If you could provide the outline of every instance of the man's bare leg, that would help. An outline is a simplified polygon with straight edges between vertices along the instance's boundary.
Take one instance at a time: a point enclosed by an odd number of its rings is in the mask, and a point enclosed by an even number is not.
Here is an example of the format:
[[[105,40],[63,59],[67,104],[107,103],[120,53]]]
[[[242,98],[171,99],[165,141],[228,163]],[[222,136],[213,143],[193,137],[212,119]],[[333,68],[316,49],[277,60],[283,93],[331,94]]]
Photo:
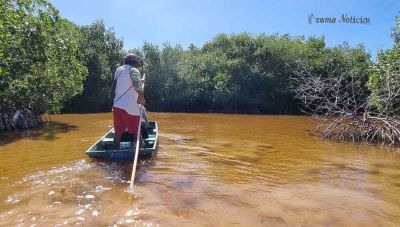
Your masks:
[[[114,136],[114,148],[115,150],[119,150],[120,148],[120,143],[122,135],[123,134],[119,134],[115,133]]]
[[[139,142],[139,147],[143,147],[144,144],[141,136],[140,135]],[[132,135],[134,136],[133,137],[134,141],[133,142],[135,145],[136,146],[137,137],[137,133],[136,133]]]
[[[137,133],[133,133],[133,143],[136,147],[137,136]]]

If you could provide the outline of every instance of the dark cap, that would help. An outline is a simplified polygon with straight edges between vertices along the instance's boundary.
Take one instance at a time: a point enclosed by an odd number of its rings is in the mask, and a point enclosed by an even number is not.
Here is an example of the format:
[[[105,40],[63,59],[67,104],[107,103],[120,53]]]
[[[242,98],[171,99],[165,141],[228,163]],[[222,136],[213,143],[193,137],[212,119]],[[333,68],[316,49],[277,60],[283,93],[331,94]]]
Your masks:
[[[125,63],[136,63],[136,62],[140,64],[139,59],[138,61],[138,56],[132,53],[130,53],[126,55],[124,59]]]

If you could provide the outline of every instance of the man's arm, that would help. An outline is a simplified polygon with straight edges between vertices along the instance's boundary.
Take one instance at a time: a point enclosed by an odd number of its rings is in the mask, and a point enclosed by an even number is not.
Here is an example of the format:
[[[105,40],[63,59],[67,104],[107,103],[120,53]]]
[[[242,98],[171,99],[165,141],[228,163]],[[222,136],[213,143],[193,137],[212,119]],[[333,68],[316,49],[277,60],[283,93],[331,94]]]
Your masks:
[[[138,98],[137,103],[143,105],[145,105],[144,92],[140,91],[142,92],[137,92],[138,94]]]
[[[130,70],[130,74],[132,81],[133,85],[135,89],[138,94],[138,101],[137,99],[138,104],[144,105],[145,103],[143,88],[139,70],[135,68],[133,68]]]

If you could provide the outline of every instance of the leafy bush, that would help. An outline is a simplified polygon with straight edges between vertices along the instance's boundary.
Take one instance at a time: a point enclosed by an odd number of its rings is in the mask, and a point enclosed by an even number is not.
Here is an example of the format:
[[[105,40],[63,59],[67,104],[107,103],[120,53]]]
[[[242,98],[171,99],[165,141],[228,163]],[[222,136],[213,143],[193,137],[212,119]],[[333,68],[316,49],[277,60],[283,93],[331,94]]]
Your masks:
[[[74,24],[60,17],[57,10],[44,0],[31,0],[27,1],[7,0],[0,5],[0,62],[2,66],[0,72],[2,79],[0,83],[0,111],[4,112],[27,108],[38,114],[59,112],[64,102],[83,91],[82,83],[86,74],[86,69],[79,61],[80,53],[78,47],[81,37],[79,30]]]

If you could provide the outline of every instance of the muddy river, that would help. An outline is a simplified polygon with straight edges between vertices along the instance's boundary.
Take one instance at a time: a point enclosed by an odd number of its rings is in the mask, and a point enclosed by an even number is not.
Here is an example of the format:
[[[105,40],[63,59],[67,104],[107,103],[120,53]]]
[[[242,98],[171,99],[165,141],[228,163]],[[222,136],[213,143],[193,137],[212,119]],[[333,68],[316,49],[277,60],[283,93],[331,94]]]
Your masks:
[[[300,116],[252,116],[242,115],[154,113],[150,114],[150,119],[158,121],[160,134],[158,151],[152,159],[140,160],[137,171],[135,188],[133,192],[128,191],[132,163],[98,161],[87,158],[84,151],[112,127],[112,114],[55,115],[45,127],[24,132],[0,133],[0,225],[41,226],[75,225],[88,226],[301,226],[328,225],[351,226],[400,226],[400,153],[396,148],[384,147],[374,145],[328,142],[309,135],[312,124],[311,118]]]

